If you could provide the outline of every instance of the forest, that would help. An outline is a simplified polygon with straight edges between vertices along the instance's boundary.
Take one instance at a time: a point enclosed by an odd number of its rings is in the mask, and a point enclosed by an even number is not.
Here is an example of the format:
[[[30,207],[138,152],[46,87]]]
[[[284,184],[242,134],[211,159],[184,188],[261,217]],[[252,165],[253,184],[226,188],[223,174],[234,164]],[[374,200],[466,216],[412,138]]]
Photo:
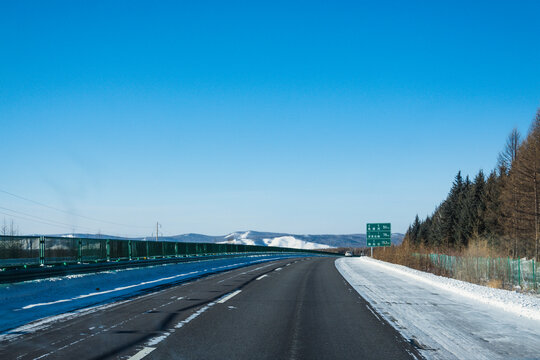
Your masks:
[[[404,240],[405,244],[414,248],[422,247],[438,253],[458,252],[466,248],[472,243],[485,242],[490,250],[499,255],[520,258],[525,257],[539,259],[540,195],[539,191],[540,153],[540,108],[539,108],[526,135],[522,136],[516,128],[511,131],[502,150],[499,155],[496,167],[488,175],[481,170],[472,179],[458,171],[446,198],[426,219],[421,219],[417,216],[407,230]]]

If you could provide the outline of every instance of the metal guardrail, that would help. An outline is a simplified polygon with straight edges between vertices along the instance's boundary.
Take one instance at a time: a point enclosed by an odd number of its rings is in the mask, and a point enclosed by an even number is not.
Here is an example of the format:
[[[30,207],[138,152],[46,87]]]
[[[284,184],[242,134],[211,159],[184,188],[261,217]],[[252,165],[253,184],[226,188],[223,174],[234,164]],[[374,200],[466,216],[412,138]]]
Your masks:
[[[53,265],[85,264],[129,260],[141,260],[173,258],[228,254],[259,253],[298,253],[336,256],[336,254],[322,251],[265,246],[232,244],[198,243],[159,241],[147,241],[127,239],[107,239],[60,237],[38,236],[0,236],[0,270],[7,270],[11,268],[30,267]]]

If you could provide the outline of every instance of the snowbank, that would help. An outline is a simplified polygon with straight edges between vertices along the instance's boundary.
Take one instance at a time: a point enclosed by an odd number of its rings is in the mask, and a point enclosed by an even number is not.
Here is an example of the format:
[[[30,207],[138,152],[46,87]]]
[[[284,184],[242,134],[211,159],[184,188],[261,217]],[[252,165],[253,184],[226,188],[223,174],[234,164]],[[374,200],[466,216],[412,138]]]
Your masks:
[[[476,301],[494,306],[515,314],[537,320],[540,320],[540,297],[501,289],[495,289],[462,281],[412,269],[404,266],[385,262],[366,257],[365,261],[370,261],[373,265],[390,270],[396,273],[437,288],[452,292],[458,295],[472,299]]]

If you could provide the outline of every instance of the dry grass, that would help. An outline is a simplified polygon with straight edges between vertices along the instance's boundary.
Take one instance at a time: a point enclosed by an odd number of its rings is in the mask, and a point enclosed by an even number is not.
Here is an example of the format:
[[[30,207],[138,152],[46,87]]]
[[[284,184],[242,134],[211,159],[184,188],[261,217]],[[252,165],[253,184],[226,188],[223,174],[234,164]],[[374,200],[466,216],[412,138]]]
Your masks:
[[[423,256],[419,256],[414,254],[428,254],[427,250],[421,247],[411,247],[407,242],[405,242],[400,245],[383,248],[374,248],[374,257],[380,260],[398,264],[424,271],[428,271],[433,270],[430,261]]]
[[[475,238],[470,241],[468,246],[461,251],[457,256],[468,257],[493,257],[493,250],[490,248],[487,240],[482,238]]]
[[[502,289],[503,287],[503,281],[500,279],[492,279],[488,281],[486,285],[491,288]]]
[[[494,251],[490,246],[486,239],[474,238],[466,248],[459,249],[429,248],[421,246],[410,246],[406,240],[401,246],[393,246],[385,249],[379,248],[375,249],[374,253],[374,257],[381,260],[402,265],[419,270],[454,278],[474,283],[485,285],[496,288],[503,288],[505,284],[505,274],[500,274],[493,271],[482,271],[483,267],[478,265],[478,258],[484,258],[505,257],[505,255]],[[431,253],[444,254],[459,257],[460,259],[459,267],[447,270],[432,263],[428,256]]]

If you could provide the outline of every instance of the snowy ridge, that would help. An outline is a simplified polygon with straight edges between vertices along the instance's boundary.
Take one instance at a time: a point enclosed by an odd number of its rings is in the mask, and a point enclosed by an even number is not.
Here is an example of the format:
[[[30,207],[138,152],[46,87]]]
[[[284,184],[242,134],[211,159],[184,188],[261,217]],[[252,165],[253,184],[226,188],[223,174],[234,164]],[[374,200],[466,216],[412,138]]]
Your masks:
[[[271,246],[280,247],[284,247],[300,249],[307,249],[311,250],[316,249],[324,249],[333,248],[333,246],[298,239],[291,235],[280,236],[269,238],[265,238],[255,237],[255,239],[250,239],[249,237],[251,231],[245,232],[235,232],[224,237],[228,240],[219,242],[219,243],[250,245]]]
[[[293,236],[281,236],[283,237],[278,237],[270,239],[263,239],[263,240],[267,246],[285,247],[303,249],[320,249],[331,248],[331,246],[310,242],[305,241],[303,240],[297,239]]]
[[[250,233],[250,231],[245,231],[247,232],[237,232],[231,233],[225,236],[226,239],[248,239],[248,237]]]

